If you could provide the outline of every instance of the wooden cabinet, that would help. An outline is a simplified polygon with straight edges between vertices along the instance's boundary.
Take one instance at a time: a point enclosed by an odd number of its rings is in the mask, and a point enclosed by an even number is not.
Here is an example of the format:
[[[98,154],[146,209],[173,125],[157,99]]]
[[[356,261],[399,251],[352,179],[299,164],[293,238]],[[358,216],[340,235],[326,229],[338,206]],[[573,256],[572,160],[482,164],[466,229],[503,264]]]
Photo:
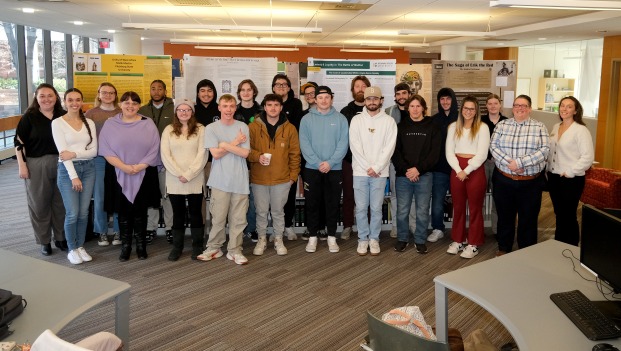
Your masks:
[[[574,89],[575,79],[565,78],[540,78],[539,83],[537,108],[540,110],[554,112],[558,110],[559,101],[566,96],[574,95]]]

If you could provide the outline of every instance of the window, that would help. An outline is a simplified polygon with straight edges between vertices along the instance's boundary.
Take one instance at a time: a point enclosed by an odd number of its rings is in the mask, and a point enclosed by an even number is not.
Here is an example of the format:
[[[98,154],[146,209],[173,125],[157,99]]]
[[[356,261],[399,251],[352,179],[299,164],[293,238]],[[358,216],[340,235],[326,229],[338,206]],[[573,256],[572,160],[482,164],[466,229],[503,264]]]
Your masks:
[[[15,25],[10,23],[0,22],[3,28],[0,32],[0,118],[20,114],[21,110],[19,104],[17,71],[16,67],[17,47],[15,35]]]

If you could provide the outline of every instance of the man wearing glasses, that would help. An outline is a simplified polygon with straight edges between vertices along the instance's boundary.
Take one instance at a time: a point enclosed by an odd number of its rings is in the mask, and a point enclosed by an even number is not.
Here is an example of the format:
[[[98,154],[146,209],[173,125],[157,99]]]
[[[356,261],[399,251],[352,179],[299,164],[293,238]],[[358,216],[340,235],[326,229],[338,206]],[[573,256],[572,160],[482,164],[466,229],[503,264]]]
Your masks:
[[[515,219],[518,215],[517,239],[518,249],[537,244],[537,233],[538,215],[541,207],[542,189],[544,182],[543,173],[549,151],[549,137],[548,132],[544,124],[531,118],[531,98],[526,95],[519,95],[513,102],[513,118],[500,121],[496,126],[492,135],[490,149],[496,165],[492,178],[493,186],[493,195],[498,215],[498,256],[512,251],[513,244],[515,237]]]

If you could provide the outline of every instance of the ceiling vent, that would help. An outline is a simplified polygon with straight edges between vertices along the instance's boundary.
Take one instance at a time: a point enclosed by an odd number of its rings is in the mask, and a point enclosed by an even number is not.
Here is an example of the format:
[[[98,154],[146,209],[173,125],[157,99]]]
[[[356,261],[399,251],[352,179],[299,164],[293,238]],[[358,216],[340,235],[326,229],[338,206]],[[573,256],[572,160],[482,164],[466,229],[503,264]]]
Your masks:
[[[205,7],[221,7],[221,4],[216,0],[166,0],[168,3],[174,6],[184,6]]]

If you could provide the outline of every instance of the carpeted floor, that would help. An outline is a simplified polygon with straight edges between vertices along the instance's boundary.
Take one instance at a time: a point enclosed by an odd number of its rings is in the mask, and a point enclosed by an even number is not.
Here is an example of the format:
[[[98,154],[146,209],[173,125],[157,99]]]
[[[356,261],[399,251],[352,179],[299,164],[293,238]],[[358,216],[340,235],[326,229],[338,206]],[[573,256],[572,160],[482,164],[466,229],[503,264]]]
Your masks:
[[[310,255],[304,251],[305,241],[284,241],[290,254],[278,257],[271,245],[263,256],[252,256],[253,242],[244,242],[244,251],[250,262],[245,266],[238,266],[224,257],[211,262],[190,261],[188,250],[191,241],[186,237],[186,251],[179,262],[168,262],[167,257],[171,247],[161,235],[148,247],[149,259],[139,262],[134,253],[129,263],[118,262],[119,247],[99,247],[93,240],[84,246],[95,260],[72,268],[131,283],[130,318],[131,350],[360,350],[359,345],[366,333],[365,311],[369,310],[379,315],[397,306],[419,305],[430,325],[435,321],[433,276],[493,258],[496,250],[496,243],[492,236],[487,236],[478,256],[470,260],[445,254],[445,250],[450,242],[450,234],[436,243],[429,243],[429,254],[420,256],[411,246],[406,252],[398,253],[392,249],[395,242],[385,231],[381,239],[382,253],[376,257],[356,255],[356,240],[340,241],[341,253],[329,253],[325,242],[321,242],[316,253]],[[71,266],[65,254],[55,249],[53,256],[43,257],[35,243],[28,215],[24,187],[17,177],[17,162],[6,159],[0,166],[0,188],[2,192],[0,203],[0,247],[22,254],[66,266]],[[498,347],[512,339],[501,324],[485,311],[458,294],[450,293],[449,326],[460,329],[464,337],[477,328],[484,329]],[[86,313],[65,327],[59,335],[69,341],[76,341],[97,331],[113,331],[114,308],[112,303],[106,303]],[[549,198],[545,195],[540,216],[540,240],[547,240],[554,232],[554,220]],[[80,289],[80,286],[71,286],[66,289]]]

